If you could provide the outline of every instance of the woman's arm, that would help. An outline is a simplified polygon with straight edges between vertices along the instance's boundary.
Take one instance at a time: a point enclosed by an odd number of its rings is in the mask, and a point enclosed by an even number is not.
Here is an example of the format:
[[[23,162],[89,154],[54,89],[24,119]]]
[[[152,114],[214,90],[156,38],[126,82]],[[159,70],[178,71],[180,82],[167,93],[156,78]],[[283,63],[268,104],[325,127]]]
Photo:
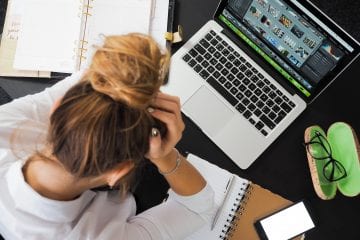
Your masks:
[[[203,227],[206,223],[211,221],[216,210],[213,203],[214,194],[210,186],[206,185],[199,193],[189,196],[184,197],[172,192],[166,202],[160,204],[145,211],[140,214],[133,216],[135,209],[131,215],[125,221],[122,217],[118,218],[114,218],[107,222],[103,226],[102,218],[97,216],[102,215],[104,211],[97,215],[95,211],[84,215],[89,217],[87,220],[81,219],[82,225],[77,227],[76,234],[83,234],[88,231],[95,232],[96,238],[100,240],[109,239],[144,240],[183,240],[188,236]],[[122,207],[127,209],[131,208],[128,201],[120,204],[128,204]],[[133,205],[135,208],[135,200],[133,200]],[[99,225],[104,227],[99,228]]]
[[[82,71],[73,74],[65,79],[60,81],[51,87],[47,88],[43,91],[37,94],[29,95],[16,99],[9,103],[4,105],[0,106],[0,126],[7,125],[11,123],[16,125],[20,122],[27,120],[31,120],[40,122],[45,123],[48,121],[49,115],[50,110],[55,101],[63,96],[65,92],[79,80],[83,72]]]
[[[153,107],[150,112],[156,118],[166,124],[167,131],[165,136],[161,136],[159,131],[152,132],[150,139],[150,147],[147,156],[158,168],[170,185],[169,196],[167,201],[140,214],[129,219],[129,223],[127,227],[130,236],[138,236],[130,239],[183,239],[200,228],[205,224],[211,221],[216,209],[214,198],[214,193],[211,187],[193,165],[184,157],[177,152],[174,148],[177,143],[181,138],[185,126],[182,120],[180,106],[180,102],[178,98],[167,94],[159,93],[154,102]]]
[[[166,124],[167,132],[165,136],[160,136],[159,132],[153,132],[150,142],[150,149],[147,156],[158,168],[161,174],[163,173],[171,188],[174,192],[180,195],[186,196],[195,194],[201,191],[206,186],[206,181],[196,169],[174,148],[177,143],[181,138],[185,126],[182,120],[180,108],[181,108],[179,98],[162,93],[159,93],[156,98],[154,104],[154,109],[151,110],[151,115]]]
[[[60,81],[53,86],[39,93],[33,95],[29,95],[16,99],[9,103],[0,106],[0,151],[2,150],[7,152],[12,149],[18,151],[22,151],[26,152],[33,151],[33,147],[39,147],[36,143],[42,140],[46,132],[49,119],[49,113],[52,106],[55,101],[63,96],[66,91],[80,79],[82,72],[78,72]],[[3,158],[1,163],[2,164],[6,160]],[[14,144],[19,145],[17,148]],[[9,160],[13,158],[5,158]]]
[[[190,196],[182,196],[177,194],[170,190],[170,195],[167,201],[129,219],[127,226],[128,240],[163,239],[182,240],[195,232],[211,221],[216,211],[216,206],[214,203],[214,194],[212,189],[208,184],[199,192]]]

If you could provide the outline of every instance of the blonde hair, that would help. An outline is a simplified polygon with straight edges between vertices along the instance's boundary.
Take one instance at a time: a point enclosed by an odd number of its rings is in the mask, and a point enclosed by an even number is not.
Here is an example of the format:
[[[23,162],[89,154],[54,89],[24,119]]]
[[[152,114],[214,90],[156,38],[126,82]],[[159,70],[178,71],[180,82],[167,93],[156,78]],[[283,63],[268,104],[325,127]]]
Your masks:
[[[137,34],[131,34],[126,36],[114,36],[106,38],[104,46],[97,51],[94,57],[89,71],[85,80],[89,80],[96,91],[101,92],[109,96],[116,101],[123,101],[132,107],[142,109],[146,108],[158,90],[163,83],[166,74],[168,69],[169,57],[169,53],[162,54],[157,45],[150,37]]]
[[[47,140],[53,155],[69,172],[78,177],[96,176],[111,169],[121,162],[128,160],[133,161],[136,167],[141,163],[149,147],[149,139],[151,128],[159,122],[151,117],[146,109],[151,103],[163,82],[168,69],[169,61],[169,52],[162,52],[152,37],[139,34],[130,34],[121,36],[106,36],[103,46],[96,51],[89,69],[84,75],[80,82],[67,91],[60,103],[51,116]],[[128,187],[130,179],[128,179],[123,183]]]

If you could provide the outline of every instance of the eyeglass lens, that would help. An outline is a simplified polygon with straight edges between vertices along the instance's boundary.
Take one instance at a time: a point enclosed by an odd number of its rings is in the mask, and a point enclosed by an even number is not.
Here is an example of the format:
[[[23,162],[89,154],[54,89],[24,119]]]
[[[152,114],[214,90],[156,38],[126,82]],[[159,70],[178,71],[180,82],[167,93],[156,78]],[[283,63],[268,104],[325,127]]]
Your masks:
[[[323,174],[325,178],[329,181],[335,181],[346,177],[346,171],[343,165],[337,160],[333,159],[332,154],[331,146],[327,140],[320,132],[316,132],[316,135],[306,144],[307,150],[314,159],[319,160],[324,160],[323,165]]]

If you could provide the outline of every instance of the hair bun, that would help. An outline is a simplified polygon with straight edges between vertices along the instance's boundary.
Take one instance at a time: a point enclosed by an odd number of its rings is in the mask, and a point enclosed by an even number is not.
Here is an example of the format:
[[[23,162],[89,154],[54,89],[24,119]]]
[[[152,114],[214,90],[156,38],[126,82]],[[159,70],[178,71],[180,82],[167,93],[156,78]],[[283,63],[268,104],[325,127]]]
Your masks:
[[[169,62],[169,56],[168,52],[162,53],[155,41],[151,37],[140,34],[130,34],[119,36],[111,36],[105,37],[104,45],[98,49],[94,55],[89,71],[85,77],[91,84],[94,90],[107,95],[116,101],[122,101],[131,107],[143,109],[147,107],[163,83],[165,75],[167,71]]]

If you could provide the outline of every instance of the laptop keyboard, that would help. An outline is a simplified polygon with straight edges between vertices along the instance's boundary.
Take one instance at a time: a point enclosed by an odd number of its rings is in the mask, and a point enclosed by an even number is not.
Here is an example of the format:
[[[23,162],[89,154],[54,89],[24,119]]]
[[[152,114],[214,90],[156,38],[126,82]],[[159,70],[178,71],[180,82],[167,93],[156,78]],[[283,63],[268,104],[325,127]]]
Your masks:
[[[265,136],[277,126],[296,105],[287,97],[273,84],[266,78],[250,63],[218,35],[212,29],[190,50],[184,55],[182,59],[220,94],[259,131]]]

